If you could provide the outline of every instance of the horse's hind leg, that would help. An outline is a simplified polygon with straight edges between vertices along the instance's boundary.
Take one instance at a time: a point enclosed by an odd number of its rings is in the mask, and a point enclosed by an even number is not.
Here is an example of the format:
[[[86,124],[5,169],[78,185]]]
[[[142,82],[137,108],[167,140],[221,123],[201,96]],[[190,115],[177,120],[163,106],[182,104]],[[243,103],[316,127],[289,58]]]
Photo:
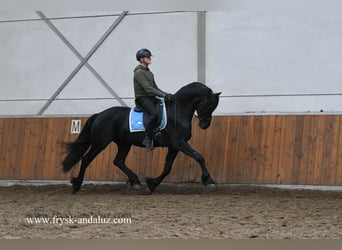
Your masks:
[[[82,158],[81,166],[80,169],[79,174],[77,177],[73,177],[71,180],[72,185],[73,189],[73,193],[75,193],[80,190],[81,186],[82,185],[86,169],[94,158],[103,150],[103,147],[100,148],[92,146],[91,147],[87,154],[85,154]]]
[[[129,179],[128,181],[132,187],[137,189],[140,188],[141,183],[137,175],[131,170],[126,166],[125,161],[128,154],[130,150],[131,146],[132,145],[119,145],[118,143],[118,151],[113,163],[121,170],[126,174]]]

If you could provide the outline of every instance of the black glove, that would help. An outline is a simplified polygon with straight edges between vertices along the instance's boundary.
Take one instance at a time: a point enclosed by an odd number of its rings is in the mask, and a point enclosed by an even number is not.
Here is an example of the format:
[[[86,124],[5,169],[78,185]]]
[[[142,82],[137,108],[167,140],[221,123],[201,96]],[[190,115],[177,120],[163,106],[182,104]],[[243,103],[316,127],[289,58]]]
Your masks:
[[[174,103],[175,103],[175,96],[172,94],[167,94],[164,99],[167,101]]]

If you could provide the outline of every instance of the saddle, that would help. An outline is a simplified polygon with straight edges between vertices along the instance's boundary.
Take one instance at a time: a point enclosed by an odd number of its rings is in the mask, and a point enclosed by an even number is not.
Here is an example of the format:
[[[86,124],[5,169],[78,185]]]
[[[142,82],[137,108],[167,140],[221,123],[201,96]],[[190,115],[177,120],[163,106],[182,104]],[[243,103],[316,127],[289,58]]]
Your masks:
[[[144,132],[145,130],[144,121],[144,117],[143,112],[140,106],[139,105],[135,105],[137,106],[132,108],[131,109],[129,117],[129,126],[130,132]],[[156,105],[158,112],[158,120],[157,124],[159,124],[157,127],[157,131],[164,130],[167,124],[167,119],[165,102],[163,98],[159,98],[160,102]]]

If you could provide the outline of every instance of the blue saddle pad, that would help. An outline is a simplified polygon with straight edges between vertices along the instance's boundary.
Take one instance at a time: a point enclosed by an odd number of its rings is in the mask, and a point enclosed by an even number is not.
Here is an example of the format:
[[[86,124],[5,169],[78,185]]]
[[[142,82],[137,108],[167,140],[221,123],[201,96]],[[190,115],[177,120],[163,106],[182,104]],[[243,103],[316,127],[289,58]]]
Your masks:
[[[136,112],[133,107],[131,109],[129,117],[129,124],[130,132],[141,132],[145,131],[145,128],[143,122],[143,112]],[[162,118],[160,123],[158,127],[159,130],[163,130],[166,127],[167,123],[167,118],[166,111],[165,102],[163,98],[160,98],[161,102],[160,101],[160,105],[162,105]]]

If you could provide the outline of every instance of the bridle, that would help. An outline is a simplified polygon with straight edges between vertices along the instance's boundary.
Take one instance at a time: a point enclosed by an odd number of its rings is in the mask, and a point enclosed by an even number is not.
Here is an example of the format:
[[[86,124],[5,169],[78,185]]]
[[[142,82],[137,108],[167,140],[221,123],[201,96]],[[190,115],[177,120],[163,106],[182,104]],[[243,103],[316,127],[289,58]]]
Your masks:
[[[202,121],[211,122],[212,118],[213,117],[207,117],[194,114],[194,117],[198,118],[201,122]]]
[[[210,122],[211,122],[212,118],[211,116],[207,117],[209,116],[202,116],[198,111],[202,106],[206,104],[208,100],[207,101],[207,97],[203,98],[199,104],[195,109],[197,113],[197,115],[195,114],[193,115],[201,121]]]
[[[200,120],[201,121],[211,122],[212,118],[210,117],[205,117],[197,115],[194,114],[194,116]]]

